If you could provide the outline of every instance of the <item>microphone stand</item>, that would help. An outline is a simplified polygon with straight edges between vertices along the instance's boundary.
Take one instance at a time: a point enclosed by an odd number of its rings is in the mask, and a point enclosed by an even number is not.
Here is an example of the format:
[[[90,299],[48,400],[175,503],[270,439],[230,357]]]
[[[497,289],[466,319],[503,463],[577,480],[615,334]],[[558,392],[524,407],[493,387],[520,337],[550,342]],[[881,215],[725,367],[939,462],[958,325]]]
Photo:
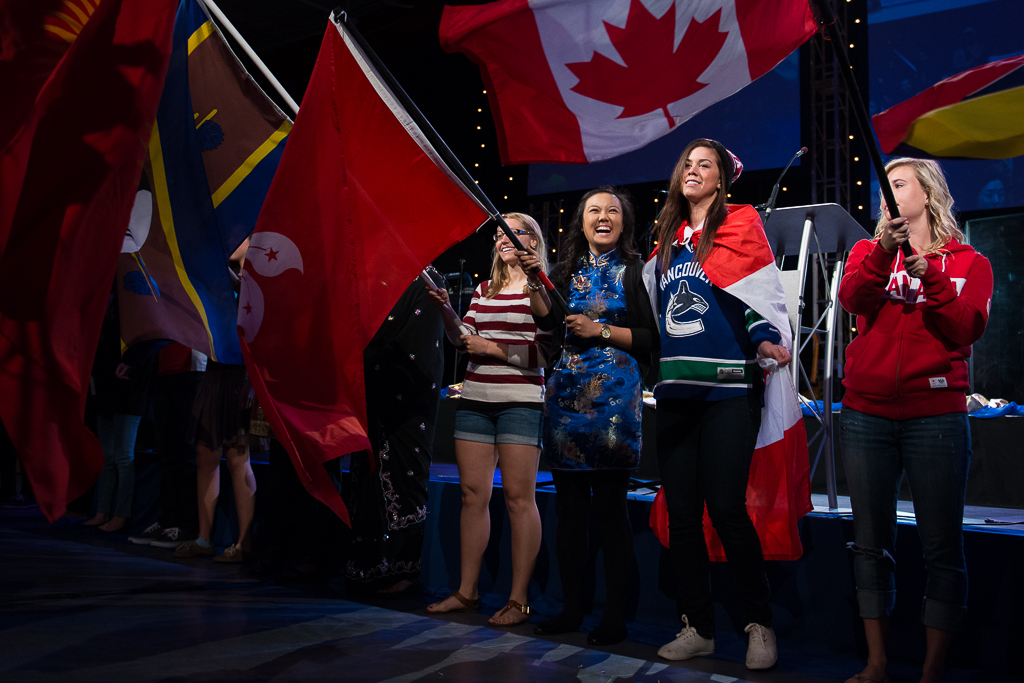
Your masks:
[[[755,207],[756,210],[761,210],[765,211],[763,223],[767,224],[771,214],[774,210],[778,192],[783,178],[796,159],[804,154],[809,150],[805,147],[801,147],[793,156],[780,175],[771,192],[769,199],[764,203]]]

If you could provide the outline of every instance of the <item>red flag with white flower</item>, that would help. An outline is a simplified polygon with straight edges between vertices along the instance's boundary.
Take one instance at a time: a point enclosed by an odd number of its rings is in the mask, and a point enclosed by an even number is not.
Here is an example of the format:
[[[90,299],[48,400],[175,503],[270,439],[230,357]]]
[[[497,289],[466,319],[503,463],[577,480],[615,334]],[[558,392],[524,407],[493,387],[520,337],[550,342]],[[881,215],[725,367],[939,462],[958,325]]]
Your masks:
[[[587,163],[607,159],[640,148],[767,73],[816,32],[817,26],[807,0],[503,0],[485,5],[444,8],[439,37],[444,50],[463,52],[480,65],[497,128],[503,164],[544,162]]]
[[[362,351],[407,287],[436,256],[477,229],[489,216],[478,200],[445,164],[416,121],[400,103],[357,41],[342,25],[330,24],[324,37],[318,58],[248,249],[239,302],[238,323],[243,355],[262,409],[308,491],[348,522],[347,509],[322,464],[351,452],[368,449]]]

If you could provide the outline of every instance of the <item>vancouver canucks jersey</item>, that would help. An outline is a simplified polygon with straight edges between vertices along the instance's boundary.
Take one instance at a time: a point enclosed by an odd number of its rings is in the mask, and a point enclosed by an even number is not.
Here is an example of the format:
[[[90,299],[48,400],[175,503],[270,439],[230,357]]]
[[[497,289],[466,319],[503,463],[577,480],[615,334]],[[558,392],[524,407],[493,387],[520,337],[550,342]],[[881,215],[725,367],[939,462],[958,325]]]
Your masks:
[[[691,241],[687,240],[684,246],[674,245],[674,255],[668,270],[657,269],[657,292],[661,324],[661,357],[655,398],[684,398],[715,401],[741,396],[753,391],[761,393],[763,385],[757,359],[757,348],[764,340],[779,345],[782,337],[773,326],[735,297],[712,284],[695,257]]]

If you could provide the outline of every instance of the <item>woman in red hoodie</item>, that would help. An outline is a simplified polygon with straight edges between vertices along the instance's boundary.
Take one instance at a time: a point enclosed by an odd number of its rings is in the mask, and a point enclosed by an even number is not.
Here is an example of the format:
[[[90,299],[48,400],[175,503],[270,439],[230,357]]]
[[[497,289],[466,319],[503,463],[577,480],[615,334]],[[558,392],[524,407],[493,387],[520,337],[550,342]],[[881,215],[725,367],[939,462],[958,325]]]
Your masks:
[[[959,628],[966,612],[967,578],[963,551],[962,520],[971,443],[965,400],[971,346],[985,331],[994,283],[990,262],[965,243],[951,211],[953,203],[941,167],[934,161],[900,158],[889,162],[886,167],[901,216],[893,221],[884,201],[874,240],[863,240],[853,247],[839,293],[841,304],[857,317],[858,336],[848,347],[840,436],[854,519],[854,566],[859,608],[868,641],[868,666],[846,683],[882,683],[887,681],[884,639],[895,599],[894,564],[897,495],[904,472],[913,493],[916,521],[926,563],[927,581],[922,617],[928,635],[922,683],[942,680],[946,652],[953,632]],[[908,239],[915,255],[904,258],[898,250]]]

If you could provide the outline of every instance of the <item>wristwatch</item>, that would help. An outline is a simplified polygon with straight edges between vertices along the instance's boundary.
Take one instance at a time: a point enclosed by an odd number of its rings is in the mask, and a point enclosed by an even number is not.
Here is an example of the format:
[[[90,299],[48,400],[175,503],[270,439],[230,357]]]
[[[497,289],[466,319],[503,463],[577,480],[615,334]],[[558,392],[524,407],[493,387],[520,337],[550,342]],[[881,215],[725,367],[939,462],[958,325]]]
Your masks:
[[[600,335],[603,339],[610,339],[611,333],[608,324],[602,324]]]

